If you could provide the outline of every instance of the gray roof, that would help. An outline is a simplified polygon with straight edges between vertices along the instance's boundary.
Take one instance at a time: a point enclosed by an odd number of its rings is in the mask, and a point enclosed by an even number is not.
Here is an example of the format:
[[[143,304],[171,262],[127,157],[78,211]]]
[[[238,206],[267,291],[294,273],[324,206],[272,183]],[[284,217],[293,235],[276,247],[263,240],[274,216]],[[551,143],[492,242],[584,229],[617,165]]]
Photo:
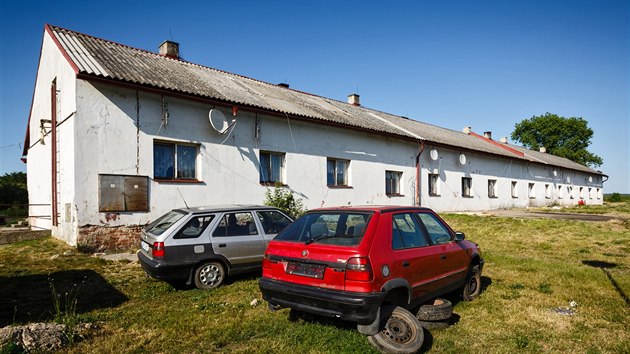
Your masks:
[[[77,72],[82,77],[91,77],[122,82],[175,92],[188,95],[299,117],[396,136],[406,139],[417,140],[485,153],[598,174],[602,173],[566,159],[548,154],[542,154],[510,145],[525,152],[525,156],[520,156],[506,149],[471,135],[406,118],[287,88],[219,70],[210,68],[112,42],[54,26],[47,25],[47,29],[55,38]]]

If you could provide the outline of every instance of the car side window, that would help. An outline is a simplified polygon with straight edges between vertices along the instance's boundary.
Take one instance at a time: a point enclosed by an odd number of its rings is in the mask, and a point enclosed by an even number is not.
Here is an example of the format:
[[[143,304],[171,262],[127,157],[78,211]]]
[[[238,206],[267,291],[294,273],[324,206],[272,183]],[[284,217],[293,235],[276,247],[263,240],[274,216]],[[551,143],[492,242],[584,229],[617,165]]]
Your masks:
[[[208,215],[204,216],[196,216],[189,220],[187,224],[172,238],[176,239],[188,239],[195,238],[199,237],[211,222],[214,218],[214,215]]]
[[[411,213],[404,213],[402,214],[394,214],[392,220],[392,247],[394,250],[401,249],[419,247],[428,245],[428,242],[421,227]]]
[[[431,213],[418,213],[417,215],[425,226],[428,232],[433,244],[442,244],[451,242],[451,235],[446,226]]]
[[[227,213],[223,216],[213,234],[213,237],[245,236],[252,235],[257,235],[258,231],[251,213],[249,212],[238,212],[236,213]]]
[[[281,213],[276,211],[257,211],[256,213],[263,227],[265,234],[276,234],[279,232],[292,222],[291,220]]]

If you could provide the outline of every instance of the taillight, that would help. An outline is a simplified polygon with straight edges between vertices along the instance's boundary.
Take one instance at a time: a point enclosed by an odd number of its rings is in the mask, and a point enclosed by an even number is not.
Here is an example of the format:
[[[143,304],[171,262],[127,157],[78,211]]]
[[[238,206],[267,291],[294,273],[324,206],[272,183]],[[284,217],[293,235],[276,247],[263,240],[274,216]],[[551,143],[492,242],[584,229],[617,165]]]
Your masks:
[[[372,271],[370,263],[368,257],[355,257],[349,259],[346,265],[346,280],[363,281],[368,281],[372,280]]]
[[[164,242],[155,242],[153,243],[152,256],[155,257],[164,257],[165,255],[165,253]]]

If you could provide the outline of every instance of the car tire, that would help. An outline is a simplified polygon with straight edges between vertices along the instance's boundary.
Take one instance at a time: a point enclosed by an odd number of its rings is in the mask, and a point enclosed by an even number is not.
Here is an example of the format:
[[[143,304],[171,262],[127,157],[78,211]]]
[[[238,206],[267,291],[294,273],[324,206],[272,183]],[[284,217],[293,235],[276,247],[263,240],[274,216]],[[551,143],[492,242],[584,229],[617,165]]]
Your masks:
[[[420,350],[424,341],[424,331],[422,327],[415,316],[407,310],[398,306],[388,306],[381,309],[381,329],[376,335],[368,336],[368,342],[376,348],[382,353],[392,353],[396,354],[411,353],[415,353]]]
[[[439,298],[434,300],[433,304],[429,304],[421,306],[417,312],[416,316],[419,321],[437,321],[448,320],[452,315],[452,303],[448,300]]]
[[[480,293],[481,287],[481,273],[479,265],[475,265],[472,269],[464,287],[462,293],[462,299],[465,301],[471,301],[475,299]]]
[[[447,328],[450,325],[449,322],[443,321],[419,321],[420,325],[424,328],[428,330],[439,329]]]
[[[225,278],[225,268],[221,263],[217,262],[205,262],[196,268],[194,276],[194,283],[197,288],[206,290],[215,288],[222,284]]]

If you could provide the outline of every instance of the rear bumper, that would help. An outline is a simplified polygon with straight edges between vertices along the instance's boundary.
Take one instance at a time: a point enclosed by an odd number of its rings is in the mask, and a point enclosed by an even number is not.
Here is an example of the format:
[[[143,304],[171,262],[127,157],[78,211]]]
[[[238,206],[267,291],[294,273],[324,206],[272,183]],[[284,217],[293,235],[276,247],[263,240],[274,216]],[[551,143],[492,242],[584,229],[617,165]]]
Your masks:
[[[188,280],[190,276],[193,266],[193,264],[186,264],[170,265],[163,262],[157,262],[150,259],[139,250],[137,254],[140,264],[146,273],[153,278],[164,280]]]
[[[274,305],[278,305],[309,313],[325,316],[334,317],[364,325],[372,323],[386,294],[381,292],[373,293],[363,293],[339,291],[278,281],[262,277],[259,282],[259,286],[263,295],[263,299]]]

